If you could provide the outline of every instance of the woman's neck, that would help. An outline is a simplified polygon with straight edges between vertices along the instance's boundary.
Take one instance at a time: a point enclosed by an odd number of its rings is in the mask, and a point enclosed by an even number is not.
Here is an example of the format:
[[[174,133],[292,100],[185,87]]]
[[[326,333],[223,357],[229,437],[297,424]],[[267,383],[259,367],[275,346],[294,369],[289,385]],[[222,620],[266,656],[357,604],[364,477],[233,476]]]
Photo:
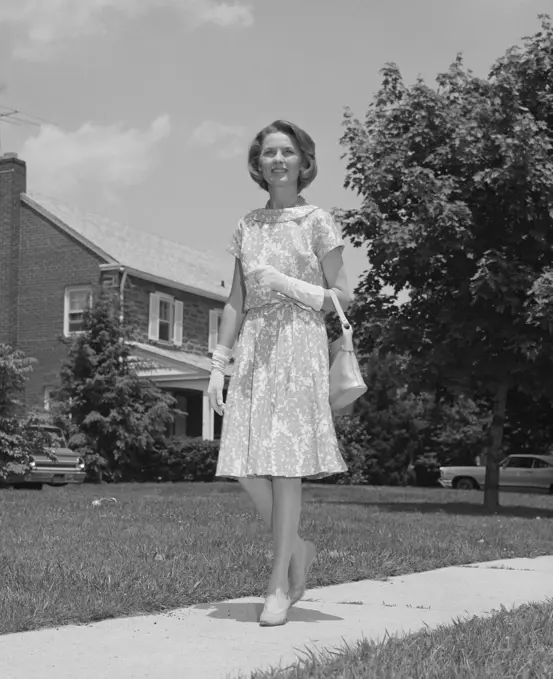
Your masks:
[[[270,209],[283,209],[291,207],[295,204],[298,199],[298,191],[293,187],[272,188],[272,186],[269,192],[270,196],[270,199],[268,204]]]

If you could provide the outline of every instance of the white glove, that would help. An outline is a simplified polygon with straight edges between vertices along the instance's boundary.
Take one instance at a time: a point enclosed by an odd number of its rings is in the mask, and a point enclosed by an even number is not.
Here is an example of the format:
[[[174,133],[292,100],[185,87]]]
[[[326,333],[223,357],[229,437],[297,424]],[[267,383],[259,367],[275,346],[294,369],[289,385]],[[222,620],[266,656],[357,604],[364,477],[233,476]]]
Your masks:
[[[208,395],[211,407],[222,417],[224,408],[223,393],[225,378],[225,371],[232,355],[232,350],[220,344],[219,343],[213,353],[212,360],[212,367],[208,389]]]
[[[220,415],[222,415],[224,410],[223,393],[225,378],[224,374],[217,370],[211,372],[208,388],[208,395],[211,407]]]
[[[303,304],[312,308],[316,311],[320,311],[324,303],[324,288],[286,275],[279,272],[271,265],[265,265],[257,267],[251,271],[250,275],[255,276],[260,285],[276,292],[282,293],[288,297],[296,300]]]

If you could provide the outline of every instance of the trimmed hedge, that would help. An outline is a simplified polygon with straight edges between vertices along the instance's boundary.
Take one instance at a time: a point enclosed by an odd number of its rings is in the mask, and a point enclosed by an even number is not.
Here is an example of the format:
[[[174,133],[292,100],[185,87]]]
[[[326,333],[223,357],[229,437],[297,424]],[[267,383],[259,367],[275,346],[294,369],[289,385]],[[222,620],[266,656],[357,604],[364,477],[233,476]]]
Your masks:
[[[410,447],[405,435],[401,435],[393,443],[389,441],[373,441],[360,418],[348,416],[337,418],[336,427],[341,451],[349,471],[320,479],[316,483],[352,485],[436,485],[439,474],[439,465],[435,462],[419,457],[413,467],[409,463],[411,458]],[[199,438],[173,438],[168,440],[166,447],[153,453],[147,465],[142,466],[137,472],[127,472],[119,480],[123,482],[214,482],[219,450],[219,441],[209,441]]]
[[[169,440],[166,448],[160,451],[152,457],[151,463],[141,469],[139,481],[160,481],[171,482],[194,481],[210,482],[214,481],[220,442],[204,440],[200,438],[175,438]]]
[[[372,446],[363,428],[355,418],[345,418],[336,424],[341,451],[348,467],[348,472],[319,479],[317,483],[357,485],[407,485],[410,481],[411,475],[408,468],[409,459],[404,453],[397,457],[389,457],[383,454]],[[122,478],[121,481],[196,482],[214,482],[220,442],[195,438],[175,439],[169,440],[166,448],[153,455],[149,464],[142,467],[139,474],[133,478]],[[421,481],[418,474],[417,481]]]

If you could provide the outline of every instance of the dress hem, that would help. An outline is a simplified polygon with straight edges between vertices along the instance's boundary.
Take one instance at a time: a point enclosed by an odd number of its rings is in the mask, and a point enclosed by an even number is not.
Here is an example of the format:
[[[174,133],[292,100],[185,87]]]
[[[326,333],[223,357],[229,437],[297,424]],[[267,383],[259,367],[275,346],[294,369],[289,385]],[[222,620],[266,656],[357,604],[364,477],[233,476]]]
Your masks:
[[[316,480],[339,474],[347,473],[348,469],[341,469],[334,471],[328,471],[312,474],[293,475],[283,474],[249,474],[241,475],[226,473],[215,473],[215,479],[222,478],[220,479],[228,478],[232,479],[251,478],[263,478],[267,479],[276,478],[297,478],[309,480]]]

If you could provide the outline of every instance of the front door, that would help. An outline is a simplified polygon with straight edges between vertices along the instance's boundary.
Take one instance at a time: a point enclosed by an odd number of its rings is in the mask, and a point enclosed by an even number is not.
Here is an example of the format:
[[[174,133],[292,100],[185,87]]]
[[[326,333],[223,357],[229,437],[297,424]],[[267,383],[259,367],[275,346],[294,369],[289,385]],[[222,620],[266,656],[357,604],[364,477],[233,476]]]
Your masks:
[[[183,389],[175,389],[171,392],[176,401],[176,408],[181,413],[175,415],[169,434],[179,438],[194,437],[201,437],[203,424],[202,421],[203,397],[203,392],[199,390]]]

